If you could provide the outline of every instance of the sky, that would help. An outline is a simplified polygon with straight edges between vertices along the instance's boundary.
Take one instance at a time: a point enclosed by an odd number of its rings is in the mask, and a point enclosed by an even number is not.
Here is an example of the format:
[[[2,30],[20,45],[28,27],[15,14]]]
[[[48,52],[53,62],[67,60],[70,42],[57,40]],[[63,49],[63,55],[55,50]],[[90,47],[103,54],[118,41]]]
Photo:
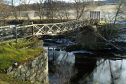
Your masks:
[[[29,2],[30,1],[30,3],[34,3],[39,2],[39,0],[17,0],[13,0],[15,5],[18,5],[19,3],[19,1],[23,1],[24,2],[29,3]],[[56,0],[59,1],[63,1],[70,2],[74,2],[74,0]],[[11,3],[12,0],[7,0],[7,3]],[[104,0],[93,0],[96,1],[106,1]],[[42,0],[44,1],[46,0]],[[87,1],[88,1],[89,0],[87,0]]]

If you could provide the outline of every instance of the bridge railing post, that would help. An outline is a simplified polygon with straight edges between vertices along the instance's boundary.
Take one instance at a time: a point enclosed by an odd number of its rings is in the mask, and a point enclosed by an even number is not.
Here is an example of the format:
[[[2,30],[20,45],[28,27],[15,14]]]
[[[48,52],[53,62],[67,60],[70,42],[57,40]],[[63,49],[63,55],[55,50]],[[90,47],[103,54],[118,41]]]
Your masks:
[[[16,24],[13,28],[14,30],[14,34],[16,41],[15,42],[17,43],[18,36],[17,35],[17,26]]]
[[[32,37],[34,34],[34,29],[33,22],[31,22],[32,28]]]

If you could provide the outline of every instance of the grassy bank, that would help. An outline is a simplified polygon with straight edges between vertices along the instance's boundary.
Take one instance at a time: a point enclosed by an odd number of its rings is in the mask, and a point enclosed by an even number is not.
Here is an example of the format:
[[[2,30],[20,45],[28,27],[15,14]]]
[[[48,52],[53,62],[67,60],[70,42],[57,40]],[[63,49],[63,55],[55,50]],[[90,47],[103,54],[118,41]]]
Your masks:
[[[38,46],[40,42],[36,39],[32,39],[30,40],[18,40],[18,41],[17,43],[13,41],[12,42],[8,42],[2,43],[0,45],[0,72],[7,72],[5,71],[9,68],[8,67],[14,64],[14,62],[23,63],[26,61],[34,59],[35,57],[41,54],[44,50],[42,48],[38,47]]]

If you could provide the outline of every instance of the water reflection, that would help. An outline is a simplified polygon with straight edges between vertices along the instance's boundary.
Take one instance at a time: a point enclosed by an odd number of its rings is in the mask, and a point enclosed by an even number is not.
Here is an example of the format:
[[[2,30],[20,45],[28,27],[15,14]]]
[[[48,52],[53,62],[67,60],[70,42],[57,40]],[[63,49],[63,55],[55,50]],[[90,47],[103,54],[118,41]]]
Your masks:
[[[106,60],[106,61],[96,68],[93,73],[93,83],[100,84],[126,84],[125,82],[126,78],[126,60],[115,60],[117,61],[110,60]]]
[[[80,53],[84,53],[82,54],[81,54],[81,58],[78,59],[79,55],[74,54],[75,52],[76,51],[71,52],[67,52],[56,46],[49,46],[44,48],[48,51],[49,63],[49,69],[51,72],[49,71],[49,76],[50,84],[126,84],[125,82],[126,78],[126,60],[112,60],[98,59],[92,58],[90,57],[94,55],[92,53],[83,51],[79,52]],[[48,48],[49,47],[51,48]]]
[[[126,76],[126,60],[106,60],[102,59],[98,61],[97,62],[95,66],[95,61],[97,60],[92,59],[88,59],[86,58],[84,62],[77,65],[75,64],[77,63],[77,59],[73,53],[74,52],[67,52],[59,50],[60,51],[55,51],[55,55],[57,63],[56,63],[58,68],[56,69],[54,70],[56,70],[54,74],[51,74],[50,79],[52,83],[49,84],[65,84],[63,82],[64,80],[68,82],[69,80],[69,83],[65,83],[68,84],[70,84],[70,80],[71,82],[72,80],[71,84],[125,84]],[[67,75],[67,80],[63,77]],[[50,58],[53,54],[50,53],[49,57],[50,55]],[[75,68],[74,65],[76,65]],[[82,62],[82,57],[81,60]],[[91,61],[92,60],[94,61]],[[85,63],[87,64],[84,64]],[[59,82],[60,80],[60,83]]]
[[[72,52],[67,52],[62,50],[58,50],[58,52],[56,47],[52,47],[48,48],[50,47],[46,48],[48,50],[49,64],[49,74],[50,84],[78,84],[80,80],[84,77],[84,78],[88,76],[94,69],[96,65],[96,60],[94,59],[87,59],[89,58],[85,57],[87,58],[79,56],[78,54],[76,57],[74,53],[77,53],[77,51],[75,52],[76,51]],[[87,57],[88,56],[93,53],[82,51],[80,52],[79,50],[79,53],[86,53],[86,54]],[[87,53],[89,53],[91,54],[87,54]]]

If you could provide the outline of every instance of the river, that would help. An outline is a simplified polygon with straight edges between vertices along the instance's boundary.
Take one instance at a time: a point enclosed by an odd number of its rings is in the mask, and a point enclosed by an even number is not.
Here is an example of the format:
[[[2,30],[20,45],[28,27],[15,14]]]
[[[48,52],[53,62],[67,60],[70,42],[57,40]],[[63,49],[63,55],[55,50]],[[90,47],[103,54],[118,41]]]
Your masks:
[[[75,51],[67,52],[60,47],[59,48],[59,43],[57,47],[57,44],[49,43],[48,47],[46,43],[45,49],[48,51],[49,65],[49,78],[50,84],[126,84],[125,82],[126,78],[126,60],[117,60],[99,59],[93,59],[89,60],[88,58],[88,62],[89,63],[85,62],[82,63],[82,62],[77,61],[77,58],[76,53],[86,53],[86,56],[88,52],[89,53],[91,52],[83,51]],[[80,63],[79,67],[80,66],[83,66],[80,68],[77,67],[79,66],[75,64],[79,64]],[[66,43],[69,44],[70,41]],[[92,63],[92,60],[96,60],[94,61]],[[87,59],[87,58],[84,58],[84,60]],[[124,35],[123,35],[124,37],[126,36]],[[87,64],[86,64],[84,63],[88,63]]]

